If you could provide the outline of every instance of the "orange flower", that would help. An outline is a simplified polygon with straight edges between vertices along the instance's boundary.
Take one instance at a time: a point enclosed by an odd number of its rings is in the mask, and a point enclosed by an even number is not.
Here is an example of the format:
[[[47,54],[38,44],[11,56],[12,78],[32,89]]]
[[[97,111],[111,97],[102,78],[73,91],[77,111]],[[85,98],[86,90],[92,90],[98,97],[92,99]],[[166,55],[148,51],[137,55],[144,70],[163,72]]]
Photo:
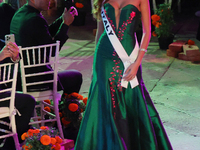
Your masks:
[[[66,118],[67,117],[63,117],[61,120],[64,125],[66,125],[70,124],[71,121],[67,121]]]
[[[189,39],[187,43],[189,44],[187,45],[195,45],[195,42],[194,41]]]
[[[28,136],[33,136],[34,130],[33,129],[29,129],[28,132]]]
[[[27,150],[29,150],[29,147],[25,145],[24,149]]]
[[[40,142],[44,145],[49,145],[51,142],[51,137],[47,135],[43,135],[40,139]]]
[[[51,138],[51,144],[55,145],[56,143],[56,139],[55,138]]]
[[[160,16],[159,16],[156,14],[155,14],[151,16],[151,19],[154,21],[159,21],[160,20]]]
[[[74,92],[70,94],[72,96],[77,98],[79,95],[78,93]]]
[[[51,104],[51,103],[49,99],[47,100],[45,100],[43,101],[49,104]]]
[[[76,2],[75,5],[76,8],[83,8],[85,6],[81,3]]]
[[[50,107],[46,106],[45,108],[44,106],[44,110],[47,110],[45,111],[51,112],[51,111]]]
[[[61,145],[58,143],[57,142],[54,146],[54,149],[56,150],[60,150],[61,149]]]
[[[68,107],[70,111],[74,112],[78,110],[78,105],[74,103],[71,103],[71,105],[70,103]]]
[[[34,132],[32,133],[36,134],[40,133],[40,130],[38,129],[36,129],[32,131]]]
[[[158,22],[153,20],[152,23],[155,27],[157,23]]]
[[[158,22],[156,24],[156,28],[159,28],[160,25],[162,25],[162,23]]]
[[[27,145],[23,145],[22,148],[25,149],[25,146]]]
[[[21,139],[24,140],[28,137],[27,133],[26,132],[21,135]]]
[[[40,129],[44,130],[48,129],[46,130],[50,129],[46,126],[41,126]]]
[[[83,100],[83,96],[79,94],[77,98],[80,100]]]
[[[62,139],[58,136],[55,136],[56,142],[60,144],[61,142],[62,144]]]
[[[84,104],[86,105],[87,103],[88,98],[87,97],[83,99]]]
[[[153,31],[152,34],[155,38],[157,35],[155,32],[156,31]]]

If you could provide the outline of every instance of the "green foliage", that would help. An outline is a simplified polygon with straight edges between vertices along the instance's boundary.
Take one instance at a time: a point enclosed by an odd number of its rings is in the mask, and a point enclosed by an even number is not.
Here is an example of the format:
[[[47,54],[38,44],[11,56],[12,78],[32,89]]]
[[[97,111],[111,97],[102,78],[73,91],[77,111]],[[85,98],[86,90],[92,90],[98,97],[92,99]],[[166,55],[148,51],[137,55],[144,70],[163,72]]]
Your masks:
[[[160,20],[155,21],[155,19],[154,21],[152,17],[152,22],[155,26],[155,32],[158,37],[168,37],[172,35],[172,29],[174,24],[175,24],[173,16],[173,12],[172,11],[170,8],[169,4],[163,3],[165,4],[160,4],[157,10],[156,10],[154,15],[158,15],[160,18]]]

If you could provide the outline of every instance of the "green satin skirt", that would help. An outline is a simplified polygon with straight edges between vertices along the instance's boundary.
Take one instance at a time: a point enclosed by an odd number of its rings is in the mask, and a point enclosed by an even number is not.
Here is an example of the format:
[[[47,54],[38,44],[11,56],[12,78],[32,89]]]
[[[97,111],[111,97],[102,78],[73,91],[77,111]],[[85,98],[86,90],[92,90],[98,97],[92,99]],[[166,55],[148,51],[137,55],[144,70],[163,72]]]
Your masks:
[[[116,57],[116,59],[108,58],[106,53],[101,53],[101,51],[97,51],[94,56],[93,73],[93,79],[90,87],[88,101],[86,109],[80,128],[76,142],[75,146],[75,150],[170,150],[172,149],[167,137],[164,131],[158,115],[152,107],[147,105],[146,101],[144,99],[139,86],[132,88],[128,84],[128,88],[121,88],[120,85],[121,78],[123,71],[123,65],[120,60]],[[153,114],[151,119],[150,114]]]

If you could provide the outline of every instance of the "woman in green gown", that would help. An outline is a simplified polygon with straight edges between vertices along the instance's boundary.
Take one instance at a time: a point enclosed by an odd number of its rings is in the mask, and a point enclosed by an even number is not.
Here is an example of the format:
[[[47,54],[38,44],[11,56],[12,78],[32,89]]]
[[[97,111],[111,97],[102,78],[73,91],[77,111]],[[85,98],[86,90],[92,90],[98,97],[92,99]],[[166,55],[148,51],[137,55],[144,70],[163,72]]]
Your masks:
[[[95,0],[93,12],[98,22],[97,27],[96,46],[93,65],[93,78],[90,88],[87,107],[79,131],[75,146],[75,150],[172,150],[172,148],[161,122],[158,114],[151,100],[146,98],[144,95],[145,87],[142,80],[141,73],[141,62],[148,46],[151,35],[149,7],[149,0],[107,0],[103,2],[103,0]],[[140,17],[143,25],[143,37],[136,60],[130,64],[124,73],[124,65],[109,39],[103,25],[103,21],[101,19],[101,7],[104,6],[104,12],[111,26],[126,52],[129,56],[137,45],[135,34]],[[134,78],[138,78],[139,85],[132,88],[130,83]],[[128,81],[128,88],[124,87],[120,84],[122,80]]]

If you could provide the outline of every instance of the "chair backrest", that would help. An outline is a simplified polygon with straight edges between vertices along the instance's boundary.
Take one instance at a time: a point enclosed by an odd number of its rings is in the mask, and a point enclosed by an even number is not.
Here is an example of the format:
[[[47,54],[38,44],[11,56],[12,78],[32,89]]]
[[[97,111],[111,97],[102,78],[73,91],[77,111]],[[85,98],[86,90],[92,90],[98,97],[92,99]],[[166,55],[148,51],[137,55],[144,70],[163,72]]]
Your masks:
[[[0,113],[0,118],[7,117],[7,116],[11,116],[11,114],[14,110],[15,100],[16,82],[17,79],[18,63],[5,63],[0,65],[0,102],[6,101],[9,100],[10,102],[10,107],[9,105],[10,111],[9,115]],[[6,116],[1,116],[4,115]]]
[[[58,63],[59,47],[60,43],[58,40],[56,43],[44,45],[28,47],[19,47],[19,50],[21,55],[20,66],[22,83],[22,87],[23,93],[32,92],[36,89],[41,90],[48,90],[44,88],[46,87],[44,86],[48,86],[52,85],[54,95],[56,92],[57,94],[57,81]]]

